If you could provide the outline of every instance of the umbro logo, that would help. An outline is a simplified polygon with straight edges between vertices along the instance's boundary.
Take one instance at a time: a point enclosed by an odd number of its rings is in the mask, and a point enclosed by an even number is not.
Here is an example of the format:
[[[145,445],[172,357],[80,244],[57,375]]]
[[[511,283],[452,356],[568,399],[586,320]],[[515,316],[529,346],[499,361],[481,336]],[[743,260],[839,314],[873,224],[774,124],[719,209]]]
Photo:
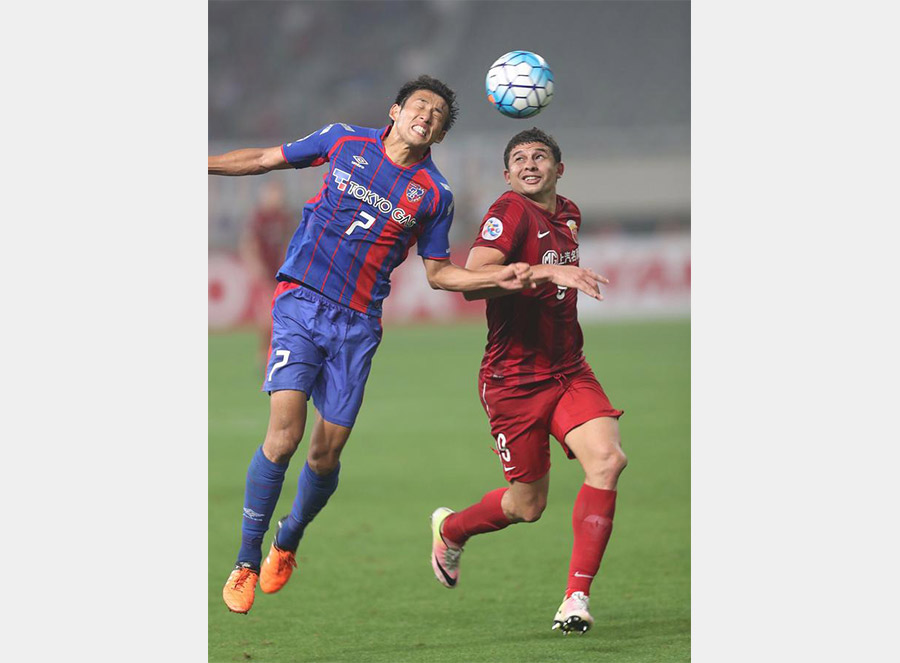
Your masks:
[[[542,238],[549,234],[550,232],[551,231],[546,231],[544,232],[538,232],[538,238]]]
[[[259,513],[249,508],[245,507],[243,510],[244,515],[249,519],[255,521],[261,522],[263,520],[264,514]]]
[[[360,155],[356,155],[352,157],[352,159],[358,166],[362,168],[367,165],[368,165],[368,162]]]

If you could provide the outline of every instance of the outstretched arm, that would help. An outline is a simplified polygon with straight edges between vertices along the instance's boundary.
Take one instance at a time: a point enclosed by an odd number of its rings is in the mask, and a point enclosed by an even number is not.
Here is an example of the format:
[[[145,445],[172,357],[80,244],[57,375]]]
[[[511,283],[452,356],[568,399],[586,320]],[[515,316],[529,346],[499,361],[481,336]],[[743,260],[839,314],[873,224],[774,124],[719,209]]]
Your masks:
[[[599,283],[608,284],[609,280],[587,268],[583,268],[572,265],[548,265],[543,264],[531,266],[531,280],[535,287],[545,283],[552,283],[556,285],[575,288],[589,296],[599,300],[603,299],[599,289]],[[475,246],[470,252],[466,265],[466,269],[478,271],[492,271],[502,267],[506,256],[500,251],[493,248]],[[466,300],[489,299],[511,293],[495,288],[465,292]]]
[[[266,148],[250,148],[234,150],[221,155],[208,157],[208,174],[213,175],[239,176],[244,175],[258,175],[274,170],[286,169],[291,167],[282,154],[281,146]]]
[[[456,266],[448,260],[436,260],[424,258],[424,262],[427,280],[432,288],[451,291],[466,292],[488,289],[497,289],[504,292],[515,292],[534,287],[531,277],[531,268],[525,263],[515,263],[490,270],[474,271]]]
[[[609,280],[590,269],[572,265],[537,265],[532,268],[535,274],[535,281],[539,283],[548,282],[570,288],[576,288],[581,292],[597,300],[604,300],[599,288],[599,284],[608,284]]]

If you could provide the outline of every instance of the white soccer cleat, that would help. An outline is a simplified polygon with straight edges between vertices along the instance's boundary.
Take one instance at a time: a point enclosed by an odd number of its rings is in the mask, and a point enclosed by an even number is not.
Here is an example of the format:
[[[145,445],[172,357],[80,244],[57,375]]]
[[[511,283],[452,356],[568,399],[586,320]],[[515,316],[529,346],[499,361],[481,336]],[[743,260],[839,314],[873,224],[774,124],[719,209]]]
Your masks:
[[[564,599],[554,618],[552,630],[560,629],[566,636],[571,632],[577,632],[583,634],[590,629],[594,621],[589,612],[589,597],[582,592],[574,592],[571,596]]]
[[[441,533],[441,526],[448,516],[455,512],[445,507],[440,507],[431,514],[431,524],[433,539],[431,561],[435,576],[440,583],[448,588],[454,588],[458,582],[459,574],[459,559],[464,549],[448,546]]]

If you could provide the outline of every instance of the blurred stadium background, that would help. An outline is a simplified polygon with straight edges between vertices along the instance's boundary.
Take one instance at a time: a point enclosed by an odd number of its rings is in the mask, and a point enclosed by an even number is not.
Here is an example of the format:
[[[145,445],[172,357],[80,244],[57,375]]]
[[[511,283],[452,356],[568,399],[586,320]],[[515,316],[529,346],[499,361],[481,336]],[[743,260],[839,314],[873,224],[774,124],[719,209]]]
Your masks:
[[[462,113],[445,141],[433,149],[435,161],[453,187],[457,207],[452,234],[454,262],[463,263],[486,208],[506,187],[502,177],[502,150],[514,132],[536,125],[557,137],[567,169],[558,191],[578,203],[584,216],[580,261],[612,279],[605,302],[580,301],[583,320],[688,318],[690,301],[690,3],[677,1],[635,2],[402,0],[388,1],[279,2],[239,0],[209,2],[209,154],[240,147],[277,145],[303,136],[331,121],[382,127],[396,91],[405,81],[427,72],[456,89]],[[290,213],[298,216],[303,203],[321,187],[321,170],[281,171],[260,177],[209,178],[209,329],[230,330],[250,322],[252,292],[272,285],[256,283],[241,261],[238,244],[268,181],[283,181]],[[501,116],[486,102],[483,83],[487,67],[500,55],[514,49],[530,49],[544,56],[555,72],[556,88],[553,103],[534,119],[514,120]],[[392,294],[385,303],[385,322],[479,319],[484,306],[450,293],[430,292],[419,259],[413,254],[394,274]]]

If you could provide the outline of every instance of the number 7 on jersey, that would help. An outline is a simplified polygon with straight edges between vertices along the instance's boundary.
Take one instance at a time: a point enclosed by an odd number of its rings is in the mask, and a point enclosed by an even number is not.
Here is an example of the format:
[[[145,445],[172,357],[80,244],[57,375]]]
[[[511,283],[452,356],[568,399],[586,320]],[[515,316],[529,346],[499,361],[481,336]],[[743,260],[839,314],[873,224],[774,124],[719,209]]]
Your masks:
[[[354,221],[349,228],[345,231],[345,235],[350,235],[356,227],[360,227],[364,229],[370,228],[374,223],[376,219],[375,217],[365,211],[360,211],[359,215],[365,218],[365,222],[358,219]]]

